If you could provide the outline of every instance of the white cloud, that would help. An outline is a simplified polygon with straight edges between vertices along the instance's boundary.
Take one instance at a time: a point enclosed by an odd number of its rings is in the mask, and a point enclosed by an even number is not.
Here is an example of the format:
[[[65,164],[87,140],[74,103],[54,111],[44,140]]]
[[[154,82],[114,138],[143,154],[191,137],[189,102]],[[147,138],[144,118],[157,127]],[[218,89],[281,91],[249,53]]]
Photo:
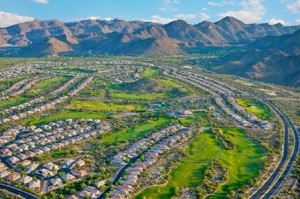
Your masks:
[[[201,14],[200,12],[201,21],[205,21],[209,20],[211,16],[209,14],[202,12]]]
[[[224,5],[220,2],[208,2],[207,4],[210,6],[221,6]]]
[[[180,4],[180,1],[178,0],[165,0],[164,2],[168,4],[172,3],[176,4]]]
[[[223,1],[216,2],[210,1],[206,3],[210,6],[218,6],[229,5],[233,5],[236,3],[232,0],[228,0],[228,1],[225,0]]]
[[[296,23],[300,25],[300,18],[298,19],[296,19]]]
[[[285,20],[282,19],[278,19],[273,17],[272,19],[268,20],[268,22],[270,25],[274,25],[280,23],[283,25],[284,25],[286,24]]]
[[[219,17],[222,17],[231,16],[241,20],[247,23],[254,23],[259,22],[262,20],[262,16],[266,13],[266,10],[262,3],[262,0],[245,0],[240,3],[240,4],[242,8],[241,10],[230,10],[226,12],[222,13],[219,14]]]
[[[105,20],[109,21],[113,19],[114,18],[108,17],[94,16],[90,16],[84,19],[98,20]]]
[[[163,2],[163,6],[160,8],[159,9],[164,12],[171,11],[178,11],[176,10],[178,9],[173,6],[177,6],[181,3],[180,2],[179,0],[164,0]]]
[[[182,14],[174,15],[174,18],[179,19],[186,20],[190,20],[198,18],[197,17],[197,15],[195,14],[184,14],[180,13]]]
[[[297,14],[295,13],[300,13],[300,0],[295,0],[287,2],[286,7],[287,5],[288,10],[292,13]]]
[[[87,20],[91,19],[89,20],[105,20],[110,21],[114,19],[110,17],[94,16],[89,16],[87,17],[77,18],[73,18],[65,21],[70,22],[75,22],[80,21]]]
[[[176,15],[174,15],[171,17],[163,17],[159,15],[154,15],[149,19],[142,19],[142,21],[147,21],[157,23],[165,24],[179,19],[187,21],[190,20],[194,20],[198,18],[199,20],[199,17],[201,21],[202,21],[210,19],[210,15],[209,15],[206,13],[203,12],[199,14],[190,13],[192,14],[185,14],[181,13]]]
[[[26,22],[29,21],[33,21],[34,19],[33,17],[25,16],[18,15],[13,13],[5,12],[0,11],[0,27],[5,27],[20,23]]]
[[[192,20],[199,19],[202,21],[210,19],[210,15],[206,13],[202,12],[199,14],[193,14],[195,13],[188,14],[184,14],[182,13],[174,15],[171,17],[163,17],[159,15],[154,15],[149,19],[140,19],[143,21],[147,21],[157,23],[165,24],[171,22],[175,20],[179,20],[179,19],[187,21]]]
[[[142,19],[142,21],[147,21],[151,22],[156,23],[166,24],[172,21],[176,20],[176,18],[170,18],[162,17],[159,15],[153,15],[150,19],[146,20]]]
[[[50,2],[47,0],[32,0],[32,1],[37,3],[46,4]]]

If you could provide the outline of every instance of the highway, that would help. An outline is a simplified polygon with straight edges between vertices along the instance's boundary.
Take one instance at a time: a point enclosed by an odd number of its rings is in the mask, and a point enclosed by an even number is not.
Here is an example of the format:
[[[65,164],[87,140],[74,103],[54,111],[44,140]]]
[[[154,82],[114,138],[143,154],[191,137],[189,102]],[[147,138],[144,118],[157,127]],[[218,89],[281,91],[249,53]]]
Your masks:
[[[293,124],[288,117],[287,117],[271,102],[267,100],[264,100],[279,116],[283,122],[284,126],[284,141],[283,148],[282,157],[276,168],[271,175],[264,183],[250,198],[253,199],[265,198],[267,199],[272,197],[280,187],[290,172],[291,168],[292,168],[297,156],[299,149],[299,136],[297,131]],[[295,144],[291,158],[288,160],[288,156],[289,136],[289,125],[293,126],[292,127],[295,139]],[[287,166],[284,169],[282,173],[281,172],[284,166],[287,161],[288,161]],[[275,180],[278,179],[277,181]]]

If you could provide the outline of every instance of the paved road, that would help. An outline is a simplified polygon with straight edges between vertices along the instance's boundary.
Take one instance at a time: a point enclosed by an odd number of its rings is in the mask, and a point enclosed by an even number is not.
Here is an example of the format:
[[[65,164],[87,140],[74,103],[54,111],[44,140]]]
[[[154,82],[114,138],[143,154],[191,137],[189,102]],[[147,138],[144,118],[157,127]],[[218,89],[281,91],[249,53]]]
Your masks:
[[[289,124],[292,128],[295,140],[295,144],[293,152],[283,173],[281,175],[277,182],[276,182],[270,190],[266,193],[265,198],[270,198],[274,195],[284,182],[287,177],[289,174],[296,160],[299,150],[299,135],[296,129],[291,120],[287,117],[286,117]]]
[[[19,189],[8,185],[2,184],[0,184],[0,189],[3,189],[15,194],[15,195],[19,195],[26,199],[39,199],[38,197],[30,193]]]
[[[299,138],[298,133],[289,118],[284,115],[272,102],[265,100],[263,100],[273,108],[273,109],[279,116],[283,122],[284,124],[284,137],[283,154],[281,159],[279,163],[276,168],[271,175],[264,183],[250,198],[253,199],[266,198],[270,198],[280,187],[286,178],[290,171],[294,163],[298,153],[299,149]],[[295,145],[291,158],[288,160],[288,156],[289,136],[289,124],[292,126],[295,138]],[[280,172],[284,165],[287,161],[289,161],[285,169],[284,167],[284,171],[283,171],[280,176]],[[279,177],[279,178],[276,182],[277,177]]]
[[[163,140],[167,138],[165,137],[164,137],[152,144],[141,152],[139,155],[130,159],[129,163],[122,167],[117,173],[112,183],[114,185],[116,185],[119,180],[120,180],[127,169],[134,163],[152,147],[159,143]],[[96,199],[105,199],[105,195],[111,191],[110,187],[109,187]]]
[[[157,141],[147,148],[142,151],[139,155],[130,159],[129,163],[122,167],[117,173],[112,183],[114,185],[118,184],[117,183],[122,177],[125,172],[131,165],[132,164],[134,163],[143,155],[153,146],[157,144],[164,139],[165,139],[165,137]],[[104,199],[106,194],[107,192],[108,194],[111,190],[111,189],[109,186],[98,198],[99,199]]]

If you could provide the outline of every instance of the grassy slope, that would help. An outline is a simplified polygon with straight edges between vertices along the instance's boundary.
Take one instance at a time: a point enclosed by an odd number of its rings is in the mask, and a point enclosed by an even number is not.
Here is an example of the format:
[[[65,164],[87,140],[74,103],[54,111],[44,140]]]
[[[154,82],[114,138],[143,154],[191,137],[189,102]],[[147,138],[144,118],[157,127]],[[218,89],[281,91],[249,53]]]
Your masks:
[[[4,91],[8,89],[13,85],[18,82],[24,80],[25,78],[24,76],[20,76],[20,77],[13,78],[1,81],[0,82],[0,92]]]
[[[8,100],[2,101],[0,103],[0,110],[8,108],[12,106],[15,106],[20,104],[25,103],[25,102],[30,100],[29,98],[21,96],[17,96],[15,97],[9,98]]]
[[[180,82],[176,80],[174,80],[170,78],[165,78],[161,79],[156,79],[154,80],[169,87],[182,89],[186,89],[189,95],[190,94],[199,93],[199,91],[197,91],[194,89],[190,87],[190,86],[183,82]]]
[[[199,121],[203,127],[208,127],[209,125],[209,120],[205,114],[206,113],[195,113],[193,114],[186,117],[187,118],[180,119],[180,124],[182,124],[184,126],[192,126],[194,123]]]
[[[128,142],[132,141],[136,139],[140,139],[148,135],[149,133],[161,128],[169,124],[171,124],[172,120],[168,117],[161,117],[157,120],[151,120],[145,123],[135,127],[129,128],[131,129],[124,130],[120,132],[112,134],[109,134],[105,136],[100,140],[99,144],[111,145],[115,145],[122,142]]]
[[[230,191],[242,186],[248,183],[252,179],[258,177],[263,166],[263,161],[264,151],[262,147],[257,143],[249,139],[244,131],[239,129],[225,129],[224,134],[236,145],[235,150],[225,150],[220,157],[221,162],[224,164],[229,171],[229,180],[224,184],[220,188],[216,194],[216,196],[210,198],[224,198],[224,195]]]
[[[107,114],[103,113],[95,112],[85,112],[69,111],[65,111],[63,112],[47,116],[40,117],[34,118],[27,120],[25,120],[23,124],[26,125],[39,125],[44,124],[55,121],[59,120],[72,119],[91,119],[89,118],[96,119],[102,119],[107,117]]]
[[[150,77],[154,77],[158,75],[160,71],[160,69],[158,68],[146,68],[142,74],[142,77],[149,78]]]
[[[166,93],[151,93],[145,94],[129,93],[115,92],[110,94],[112,98],[120,99],[137,100],[149,100],[160,99],[164,99],[168,97],[168,94]]]
[[[73,110],[80,110],[99,111],[141,111],[145,110],[145,107],[143,105],[133,104],[125,104],[107,103],[96,101],[90,101],[76,100],[72,100],[70,104],[70,105],[67,106],[68,109]]]
[[[268,120],[270,117],[270,110],[266,105],[261,102],[255,102],[248,99],[237,99],[237,103],[247,111],[248,113],[253,114],[261,118],[261,119]]]
[[[42,93],[49,89],[53,90],[58,87],[64,82],[68,80],[69,78],[62,76],[58,76],[60,77],[54,77],[43,80],[29,89],[26,93],[31,94],[38,93]]]
[[[9,108],[9,107],[24,103],[32,98],[33,98],[33,94],[39,92],[43,91],[50,87],[57,86],[62,83],[62,82],[67,80],[67,78],[65,77],[54,77],[42,81],[39,83],[35,85],[27,91],[26,91],[25,95],[22,95],[11,98],[7,100],[3,101],[0,102],[0,110],[2,109]],[[27,95],[28,94],[30,95]]]
[[[236,129],[226,129],[224,132],[229,138],[232,141],[236,144],[236,149],[229,151],[224,151],[222,148],[220,143],[212,133],[208,132],[204,132],[195,140],[186,149],[189,154],[171,173],[171,179],[166,186],[157,186],[151,187],[134,197],[138,199],[147,198],[152,199],[161,198],[161,199],[174,197],[174,187],[182,187],[186,186],[191,187],[195,187],[199,186],[203,178],[203,174],[209,163],[213,159],[219,156],[221,161],[229,171],[230,174],[229,179],[224,185],[220,187],[216,195],[210,198],[224,198],[224,194],[231,190],[234,190],[246,184],[251,179],[257,177],[262,166],[262,158],[264,153],[261,147],[257,144],[248,139],[246,134],[242,130]]]

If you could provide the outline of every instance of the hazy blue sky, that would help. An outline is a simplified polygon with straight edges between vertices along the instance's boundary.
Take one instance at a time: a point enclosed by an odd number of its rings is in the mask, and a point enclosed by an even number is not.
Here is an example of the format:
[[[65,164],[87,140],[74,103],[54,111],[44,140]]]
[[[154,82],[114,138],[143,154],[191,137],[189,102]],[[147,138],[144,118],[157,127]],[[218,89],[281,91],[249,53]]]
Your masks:
[[[216,21],[227,15],[235,17],[247,23],[261,23],[268,22],[272,24],[280,22],[287,25],[300,24],[300,0],[244,0],[240,1],[234,0],[211,0],[207,1],[201,0],[0,0],[0,27],[2,27],[34,19],[39,19],[43,20],[56,19],[63,21],[74,21],[91,18],[108,19],[118,18],[128,20],[142,20],[166,23],[176,19],[182,19],[194,24],[204,20]]]

